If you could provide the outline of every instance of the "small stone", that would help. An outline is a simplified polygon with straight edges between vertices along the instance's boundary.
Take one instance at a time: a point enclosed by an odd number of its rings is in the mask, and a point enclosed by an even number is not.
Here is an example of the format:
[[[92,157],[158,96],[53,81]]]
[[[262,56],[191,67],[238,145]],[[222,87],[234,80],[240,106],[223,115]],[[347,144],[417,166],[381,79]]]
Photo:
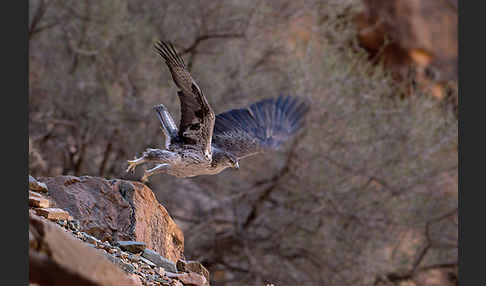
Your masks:
[[[142,271],[148,274],[152,274],[153,273],[149,270],[153,270],[152,269],[149,265],[145,264],[141,264],[140,267],[141,270],[144,270]]]
[[[132,262],[139,262],[141,257],[137,255],[131,254],[130,254],[127,259],[131,261]]]
[[[135,269],[131,264],[123,262],[122,260],[118,258],[104,252],[105,257],[106,257],[113,263],[121,268],[121,269],[130,274],[135,272]]]
[[[64,220],[57,220],[57,223],[62,226],[65,227],[67,224],[68,223]]]
[[[66,220],[70,214],[64,210],[57,208],[38,208],[34,210],[38,213],[36,214],[42,216],[50,220]]]
[[[131,272],[135,271],[135,268],[131,265],[127,263],[122,262],[121,261],[120,266],[124,271],[128,273],[133,273]]]
[[[164,275],[165,277],[165,269],[161,267],[156,267],[155,270],[156,273],[163,277]]]
[[[96,246],[100,243],[100,242],[101,241],[96,238],[90,235],[86,235],[85,238],[86,236],[86,240],[87,242]]]
[[[176,280],[173,280],[169,282],[169,285],[172,286],[184,286],[180,281]]]
[[[143,252],[146,247],[146,244],[142,242],[132,241],[118,241],[117,243],[118,245],[122,250],[129,251],[129,252],[137,254],[138,253]]]
[[[151,267],[156,267],[156,264],[155,264],[151,261],[143,257],[140,257],[140,260]]]
[[[156,277],[155,275],[151,274],[150,274],[146,276],[146,279],[150,281],[155,281]]]
[[[47,192],[48,190],[46,184],[40,182],[35,179],[35,178],[30,175],[29,176],[29,189],[32,190],[36,191]]]
[[[48,208],[50,204],[48,199],[43,198],[39,197],[35,197],[31,196],[33,197],[29,197],[29,206],[44,208]]]
[[[83,240],[86,240],[88,235],[88,234],[84,232],[80,232],[81,235]]]
[[[168,283],[171,281],[167,278],[164,278],[164,276],[159,276],[161,277],[156,277],[155,280],[162,283]]]
[[[207,282],[206,278],[202,275],[192,272],[187,273],[177,274],[177,276],[175,278],[179,280],[185,285],[190,285],[201,286],[207,284]]]
[[[173,272],[177,272],[176,265],[171,261],[161,256],[161,255],[154,251],[146,248],[142,254],[142,257],[146,258],[152,262],[156,265],[164,268],[165,270]]]
[[[111,248],[107,251],[111,254],[113,254],[117,252],[117,249],[115,248]]]
[[[77,230],[75,231],[79,230],[80,226],[80,222],[78,220],[72,219],[74,220],[69,220],[68,223],[68,227],[72,230]]]
[[[187,261],[185,265],[185,270],[183,271],[194,272],[202,275],[207,279],[205,280],[210,281],[209,278],[209,272],[200,262],[196,261]]]
[[[29,197],[33,197],[42,198],[42,195],[36,192],[32,191],[29,190]]]
[[[165,275],[166,277],[173,278],[177,277],[178,274],[173,272],[167,271],[166,270]]]
[[[128,254],[125,252],[120,252],[120,258],[125,259],[127,259],[129,255],[130,254]]]

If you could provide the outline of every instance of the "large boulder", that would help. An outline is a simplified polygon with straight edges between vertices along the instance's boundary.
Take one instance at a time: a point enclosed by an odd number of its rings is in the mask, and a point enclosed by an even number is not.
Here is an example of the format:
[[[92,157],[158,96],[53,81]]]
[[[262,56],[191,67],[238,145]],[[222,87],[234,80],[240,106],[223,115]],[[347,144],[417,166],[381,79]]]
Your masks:
[[[151,189],[140,183],[116,179],[108,180],[102,178],[86,176],[80,177],[64,176],[38,178],[38,180],[46,184],[49,191],[49,198],[55,206],[68,211],[74,219],[79,220],[81,230],[103,241],[122,240],[130,240],[144,242],[147,248],[154,250],[175,263],[180,259],[184,249],[184,240],[183,233],[170,216],[166,210],[156,199]]]
[[[110,285],[125,286],[137,285],[124,273],[117,267],[106,259],[99,251],[76,239],[54,223],[36,215],[31,210],[29,213],[29,281],[38,285]]]

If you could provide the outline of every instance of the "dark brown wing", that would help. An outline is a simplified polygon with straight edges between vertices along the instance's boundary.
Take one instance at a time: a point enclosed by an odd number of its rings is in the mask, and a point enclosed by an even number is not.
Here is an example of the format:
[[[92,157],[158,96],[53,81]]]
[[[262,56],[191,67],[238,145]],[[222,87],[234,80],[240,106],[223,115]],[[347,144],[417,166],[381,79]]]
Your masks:
[[[277,149],[286,141],[290,139],[303,127],[305,116],[309,110],[309,103],[302,98],[289,96],[280,96],[277,98],[271,98],[262,100],[251,105],[247,108],[239,109],[234,109],[217,115],[214,128],[214,133],[212,142],[214,146],[234,156],[239,159],[249,156],[271,149]]]
[[[205,154],[210,154],[211,150],[211,143],[215,118],[214,112],[200,89],[188,71],[182,58],[176,51],[172,44],[158,41],[155,46],[156,50],[165,61],[171,73],[173,79],[176,85],[180,90],[178,93],[181,105],[181,119],[179,129],[179,136],[185,144],[200,146]]]

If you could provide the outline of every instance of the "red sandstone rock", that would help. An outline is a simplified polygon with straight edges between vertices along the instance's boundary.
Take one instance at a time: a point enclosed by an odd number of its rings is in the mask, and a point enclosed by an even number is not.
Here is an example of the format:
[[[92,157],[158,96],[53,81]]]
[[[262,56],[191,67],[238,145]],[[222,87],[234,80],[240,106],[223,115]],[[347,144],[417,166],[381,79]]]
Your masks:
[[[139,182],[132,182],[135,189],[132,199],[133,206],[135,210],[135,227],[134,236],[136,241],[141,241],[146,243],[147,248],[154,250],[166,258],[176,263],[178,259],[180,259],[184,249],[184,237],[182,232],[172,219],[167,211],[157,200],[151,189]],[[117,189],[123,188],[122,185],[130,182],[126,181],[118,181],[114,188]]]
[[[179,280],[185,285],[189,285],[200,286],[207,285],[208,283],[206,279],[203,275],[198,274],[196,273],[190,272],[188,273],[176,274],[172,274],[166,273],[166,276],[171,278],[175,278]]]
[[[49,200],[45,199],[46,198],[36,197],[29,197],[29,206],[44,208],[48,208],[49,206]]]
[[[99,251],[88,246],[84,243],[74,238],[55,224],[35,215],[29,212],[29,282],[41,285],[94,285],[114,285],[127,286],[138,285],[133,282],[119,269],[105,258]]]
[[[79,220],[81,230],[103,241],[110,240],[115,236],[117,240],[132,240],[146,243],[146,247],[154,250],[163,256],[174,262],[180,258],[184,248],[184,238],[182,232],[172,219],[164,207],[159,203],[150,189],[141,183],[121,180],[107,180],[102,178],[85,176],[81,177],[64,176],[39,178],[39,180],[45,183],[49,189],[50,199],[56,206],[68,211],[75,219]]]
[[[48,190],[45,184],[41,183],[35,179],[35,178],[30,175],[29,176],[29,189],[32,190],[36,191],[47,192]]]
[[[209,280],[209,272],[200,262],[196,261],[192,261],[178,260],[177,263],[177,269],[180,271],[188,272],[192,272],[203,275],[206,279],[208,282]]]
[[[413,64],[421,68],[432,66],[440,70],[440,75],[437,81],[444,82],[451,80],[457,80],[458,58],[458,23],[457,0],[430,0],[426,1],[414,0],[363,0],[365,9],[354,19],[358,29],[358,38],[362,46],[369,50],[373,54],[382,53],[387,66],[396,72],[396,76],[403,77],[406,71],[406,66]],[[385,38],[390,39],[385,47]]]
[[[32,191],[29,190],[29,197],[36,197],[41,198],[44,197],[40,194],[36,192]]]
[[[42,216],[50,220],[68,220],[69,218],[69,213],[66,211],[62,209],[56,208],[38,208],[34,210],[38,213],[36,214]]]
[[[49,188],[50,198],[51,202],[58,207],[66,210],[76,219],[80,221],[80,230],[92,235],[101,240],[105,241],[112,237],[116,230],[120,240],[131,240],[130,234],[132,210],[128,201],[123,198],[118,192],[113,191],[112,186],[107,180],[101,178],[87,177],[59,176],[55,177],[39,178],[39,180],[44,182]]]

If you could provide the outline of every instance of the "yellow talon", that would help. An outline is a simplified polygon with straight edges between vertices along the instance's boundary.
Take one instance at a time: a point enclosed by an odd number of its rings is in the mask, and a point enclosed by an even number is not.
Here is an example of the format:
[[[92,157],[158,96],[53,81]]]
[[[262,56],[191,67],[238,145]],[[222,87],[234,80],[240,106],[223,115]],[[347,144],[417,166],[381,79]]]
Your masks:
[[[126,172],[130,172],[131,171],[132,173],[135,172],[135,168],[140,164],[144,163],[145,161],[144,157],[132,160],[129,160],[127,161],[129,165],[126,171]]]
[[[146,183],[148,180],[149,175],[146,174],[148,173],[144,173],[143,177],[141,178],[141,182],[144,183]]]

